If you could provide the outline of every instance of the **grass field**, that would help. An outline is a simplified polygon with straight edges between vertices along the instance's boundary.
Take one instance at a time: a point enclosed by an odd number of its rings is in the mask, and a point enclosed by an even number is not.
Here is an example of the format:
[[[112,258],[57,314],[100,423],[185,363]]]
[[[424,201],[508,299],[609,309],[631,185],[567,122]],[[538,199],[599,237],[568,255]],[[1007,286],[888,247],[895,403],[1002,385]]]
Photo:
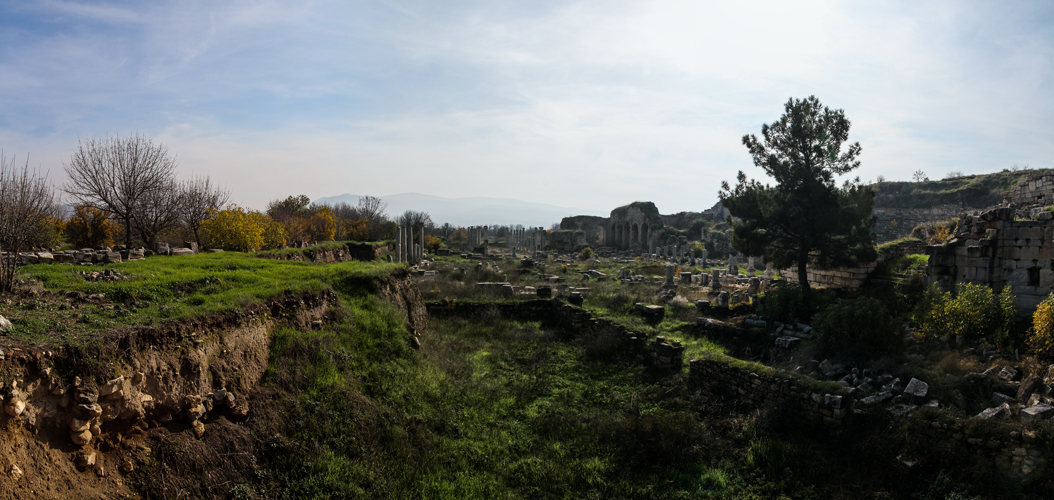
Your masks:
[[[5,334],[26,343],[57,342],[75,342],[82,336],[117,327],[132,325],[150,325],[177,318],[196,317],[232,311],[287,293],[317,293],[351,277],[366,280],[387,276],[399,264],[351,262],[333,265],[314,265],[310,263],[257,258],[252,254],[229,252],[175,257],[152,257],[147,259],[103,266],[36,265],[20,268],[20,276],[44,287],[35,295],[10,298],[0,303],[0,313],[14,322],[15,327]],[[112,282],[87,280],[84,273],[102,272],[115,270],[127,279]],[[78,294],[88,295],[104,294],[100,300],[77,300]]]
[[[402,315],[376,294],[372,283],[403,273],[406,265],[356,262],[324,265],[259,258],[249,254],[219,253],[90,267],[37,265],[23,268],[21,274],[44,287],[35,295],[19,295],[0,305],[0,313],[16,321],[9,338],[31,343],[76,343],[110,329],[234,311],[286,293],[334,291],[339,298],[322,329],[307,331],[285,328],[274,333],[269,366],[260,391],[267,395],[265,415],[241,424],[252,438],[238,453],[251,455],[251,479],[223,485],[229,498],[881,498],[953,499],[954,484],[931,494],[919,486],[931,477],[906,478],[895,475],[897,441],[886,438],[886,429],[834,439],[787,427],[771,409],[748,407],[693,391],[686,382],[686,370],[665,373],[649,367],[642,359],[597,348],[605,339],[548,329],[539,323],[508,320],[492,312],[473,318],[432,319],[418,349],[414,349]],[[634,302],[654,302],[655,285],[625,285],[594,281],[575,283],[588,288],[587,309],[651,337],[661,334],[680,339],[687,347],[686,358],[711,357],[761,373],[769,367],[730,357],[727,341],[690,333],[696,312],[690,297],[667,304],[666,319],[655,325],[644,324],[632,311]],[[521,287],[545,283],[530,272],[485,267],[451,258],[432,266],[444,271],[440,279],[421,279],[422,292],[434,299],[513,300],[479,293],[472,284],[507,277]],[[174,447],[131,479],[146,493],[156,488],[156,471],[194,476]],[[88,282],[80,272],[115,269],[129,279],[115,282]],[[621,265],[580,264],[556,269],[571,281],[591,265],[613,275]],[[103,302],[68,301],[68,292],[106,295]],[[649,274],[656,270],[641,264],[634,274]]]

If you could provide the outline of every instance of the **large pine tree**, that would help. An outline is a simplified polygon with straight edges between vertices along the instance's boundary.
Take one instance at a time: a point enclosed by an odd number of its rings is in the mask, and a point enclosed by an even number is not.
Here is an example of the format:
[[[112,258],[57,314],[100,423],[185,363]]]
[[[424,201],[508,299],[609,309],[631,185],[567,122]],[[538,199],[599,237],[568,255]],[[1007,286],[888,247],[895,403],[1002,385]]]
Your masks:
[[[751,180],[740,170],[735,188],[723,181],[720,195],[721,201],[731,214],[733,230],[732,244],[738,250],[751,255],[762,255],[780,269],[796,265],[802,291],[808,291],[807,265],[823,269],[852,265],[875,258],[873,227],[874,192],[867,186],[861,185],[858,178],[838,186],[835,178],[859,167],[860,144],[854,142],[843,151],[842,145],[847,141],[850,124],[842,110],[831,110],[823,106],[814,95],[804,99],[790,99],[785,105],[785,113],[778,121],[762,126],[762,140],[751,134],[743,136],[743,142],[750,152],[754,163],[776,182],[774,186]]]

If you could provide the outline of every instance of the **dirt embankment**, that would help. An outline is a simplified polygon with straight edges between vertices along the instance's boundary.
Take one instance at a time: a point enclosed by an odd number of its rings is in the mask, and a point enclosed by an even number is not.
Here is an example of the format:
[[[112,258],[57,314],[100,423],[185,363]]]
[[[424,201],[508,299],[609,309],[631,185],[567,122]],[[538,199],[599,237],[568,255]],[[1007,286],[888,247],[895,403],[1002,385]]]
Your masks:
[[[410,276],[409,271],[403,271],[394,275],[380,286],[380,296],[395,306],[406,318],[408,330],[415,335],[419,335],[425,331],[428,320],[428,314],[423,297],[417,285]]]
[[[0,366],[4,410],[0,415],[0,498],[113,498],[136,497],[134,490],[151,490],[163,497],[177,498],[183,486],[193,481],[215,487],[211,491],[229,492],[232,475],[256,470],[255,459],[242,448],[251,448],[254,439],[240,422],[250,419],[266,419],[275,406],[268,391],[258,386],[268,367],[273,331],[281,326],[307,330],[321,326],[335,310],[337,295],[330,292],[319,295],[286,296],[236,312],[207,318],[175,321],[163,326],[130,329],[100,335],[97,342],[77,347],[4,348]],[[427,317],[420,294],[410,276],[391,277],[381,285],[381,295],[405,314],[410,331],[423,330]],[[199,477],[172,477],[156,467],[156,455],[179,453],[201,472]],[[267,428],[267,421],[253,427]]]

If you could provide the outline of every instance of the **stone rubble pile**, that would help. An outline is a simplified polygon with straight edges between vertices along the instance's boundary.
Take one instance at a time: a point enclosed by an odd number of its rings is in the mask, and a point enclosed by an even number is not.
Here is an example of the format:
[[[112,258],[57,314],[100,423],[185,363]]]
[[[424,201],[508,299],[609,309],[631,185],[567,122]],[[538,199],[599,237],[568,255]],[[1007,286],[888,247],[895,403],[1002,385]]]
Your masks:
[[[107,270],[89,272],[85,271],[80,273],[86,281],[93,282],[110,282],[127,280],[128,276],[121,273],[115,269],[105,269]]]

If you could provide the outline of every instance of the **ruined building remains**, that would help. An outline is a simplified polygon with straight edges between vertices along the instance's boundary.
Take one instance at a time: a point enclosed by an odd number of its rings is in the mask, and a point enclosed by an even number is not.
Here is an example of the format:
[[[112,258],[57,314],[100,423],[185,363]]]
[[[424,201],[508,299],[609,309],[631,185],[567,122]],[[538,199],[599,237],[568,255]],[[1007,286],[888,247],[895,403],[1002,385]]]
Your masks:
[[[610,247],[617,250],[647,252],[658,245],[663,232],[664,224],[654,203],[650,202],[636,202],[614,209],[608,218],[589,216],[566,217],[562,220],[560,230],[580,232],[581,243],[596,247]]]
[[[976,216],[968,215],[959,220],[953,239],[944,246],[934,245],[926,248],[930,256],[927,270],[926,285],[936,283],[944,291],[952,291],[957,283],[969,283],[989,285],[997,292],[1009,285],[1016,298],[1015,305],[1021,313],[1030,313],[1054,288],[1054,212],[1041,212],[1036,220],[1016,220],[1017,211],[1013,208],[1005,207],[988,211]]]
[[[957,283],[970,283],[987,285],[997,292],[1009,285],[1016,298],[1015,305],[1021,314],[1030,314],[1043,299],[1054,290],[1054,212],[1043,211],[1044,206],[1054,205],[1054,176],[1047,175],[1031,178],[1012,187],[1011,198],[1013,205],[994,209],[975,215],[964,215],[958,220],[953,239],[946,244],[926,247],[930,256],[926,281],[927,285],[935,283],[944,291],[952,291]]]

